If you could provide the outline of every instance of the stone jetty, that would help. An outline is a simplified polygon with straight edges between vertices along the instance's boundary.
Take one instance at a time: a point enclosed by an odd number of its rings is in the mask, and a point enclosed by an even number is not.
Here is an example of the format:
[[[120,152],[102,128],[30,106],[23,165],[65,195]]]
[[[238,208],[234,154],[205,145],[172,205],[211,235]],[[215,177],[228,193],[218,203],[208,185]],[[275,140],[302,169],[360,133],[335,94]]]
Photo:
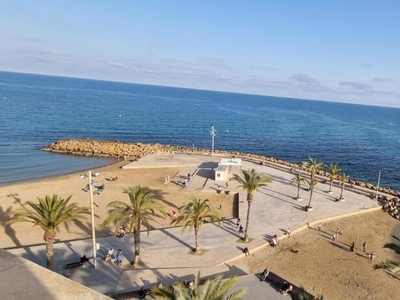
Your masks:
[[[389,199],[385,198],[383,202],[382,210],[389,213],[391,216],[399,220],[400,220],[400,200],[399,198],[395,198]]]
[[[149,154],[174,153],[183,153],[203,155],[209,155],[211,150],[200,148],[158,144],[128,143],[117,141],[106,141],[87,139],[73,139],[69,140],[61,140],[46,146],[41,149],[44,151],[73,155],[84,156],[138,159]],[[221,156],[229,156],[239,158],[261,164],[272,164],[276,166],[291,170],[301,170],[308,173],[308,169],[299,165],[274,158],[253,154],[237,152],[232,152],[221,150],[216,150],[214,155]],[[372,184],[350,179],[348,179],[345,184],[351,187],[356,186],[377,192],[378,187]],[[399,196],[398,192],[389,188],[380,187],[379,192],[390,195]],[[330,178],[330,174],[326,171],[320,170],[316,174],[322,177]],[[335,181],[338,182],[340,176],[334,176]]]

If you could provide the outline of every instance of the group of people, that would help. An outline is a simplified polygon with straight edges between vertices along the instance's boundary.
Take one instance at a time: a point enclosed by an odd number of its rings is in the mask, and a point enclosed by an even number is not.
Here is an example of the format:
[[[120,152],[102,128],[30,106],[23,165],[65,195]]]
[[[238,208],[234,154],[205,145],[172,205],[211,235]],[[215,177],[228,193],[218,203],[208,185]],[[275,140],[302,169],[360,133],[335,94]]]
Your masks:
[[[372,253],[367,253],[367,243],[365,240],[362,245],[363,251],[364,252],[367,254],[367,258],[370,260],[374,259],[375,257],[376,256]],[[343,230],[342,230],[339,228],[338,227],[332,237],[333,240],[337,240],[339,236],[343,235]],[[349,246],[349,248],[350,252],[354,252],[355,248],[355,242],[353,241]],[[320,223],[318,226],[318,230],[320,231],[322,230],[322,226]]]
[[[106,256],[105,260],[107,263],[111,263],[112,261],[112,260],[120,266],[122,262],[123,257],[121,248],[120,250],[119,248],[117,252],[114,257],[114,249],[112,248],[110,248],[107,253]]]
[[[343,230],[341,230],[338,228],[337,228],[333,236],[332,237],[333,240],[335,240],[340,236],[338,235],[343,235]]]

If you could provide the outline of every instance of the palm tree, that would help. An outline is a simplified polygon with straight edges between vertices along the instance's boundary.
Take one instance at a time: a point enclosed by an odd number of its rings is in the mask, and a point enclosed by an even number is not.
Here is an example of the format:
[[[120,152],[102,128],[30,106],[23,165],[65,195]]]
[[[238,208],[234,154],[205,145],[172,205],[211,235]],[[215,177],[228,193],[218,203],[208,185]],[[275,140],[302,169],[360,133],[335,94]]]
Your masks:
[[[127,231],[128,233],[133,231],[135,252],[134,259],[131,265],[135,266],[139,263],[140,251],[140,237],[141,225],[145,226],[149,235],[150,221],[155,221],[153,217],[157,211],[165,215],[164,206],[160,203],[153,200],[153,195],[148,189],[139,186],[126,189],[122,192],[129,196],[129,203],[121,201],[111,201],[107,206],[111,208],[108,216],[101,225],[102,229],[112,223],[116,223],[115,234],[123,225],[128,224]]]
[[[392,273],[396,274],[400,274],[400,260],[386,260],[374,265],[374,269],[384,269],[389,271]]]
[[[244,288],[238,290],[228,295],[227,295],[237,280],[235,276],[229,278],[224,281],[222,274],[217,275],[216,277],[207,279],[202,285],[200,282],[200,272],[195,279],[192,286],[188,287],[182,282],[179,282],[171,286],[154,287],[151,291],[151,296],[157,300],[225,300],[242,300],[247,290]]]
[[[306,211],[307,211],[312,208],[311,205],[312,198],[313,194],[314,188],[319,182],[317,179],[313,178],[314,179],[307,179],[306,181],[309,186],[310,195],[309,200],[308,206],[306,207]]]
[[[297,193],[297,200],[300,200],[301,199],[300,194],[301,184],[306,182],[306,179],[303,177],[302,177],[300,173],[297,173],[295,177],[292,178],[292,181],[296,183],[297,183],[298,190]]]
[[[330,179],[330,187],[328,193],[332,193],[332,187],[334,178],[341,170],[338,165],[339,164],[331,164],[329,165]]]
[[[235,181],[239,183],[238,187],[242,188],[243,190],[247,192],[248,212],[247,210],[246,226],[243,240],[247,243],[249,241],[248,232],[249,224],[250,210],[252,202],[254,197],[254,193],[261,187],[266,185],[272,181],[270,177],[267,174],[258,172],[254,169],[249,169],[247,170],[241,170],[241,174],[234,174],[230,181]]]
[[[320,170],[324,168],[324,164],[322,162],[318,162],[318,160],[314,158],[310,157],[309,156],[309,161],[304,161],[302,164],[303,167],[308,168],[309,171],[311,175],[310,177],[310,181],[309,179],[308,182],[310,189],[310,198],[308,206],[308,208],[310,208],[313,191],[313,190],[315,186],[318,182],[319,181],[315,180],[315,173]]]
[[[29,222],[39,226],[44,230],[44,236],[43,236],[46,246],[47,268],[52,269],[53,265],[53,246],[57,228],[61,224],[68,221],[80,220],[84,220],[89,210],[87,207],[78,207],[77,204],[68,204],[72,196],[69,196],[66,200],[56,195],[50,196],[48,195],[43,198],[37,198],[38,202],[27,201],[28,209],[26,206],[8,213],[12,219],[6,223],[10,223],[9,224],[17,222]]]
[[[392,273],[396,274],[400,274],[400,260],[386,260],[374,265],[374,269],[382,269],[387,270]],[[391,243],[386,243],[384,246],[384,248],[388,248],[393,250],[398,254],[400,254],[400,246],[399,244]]]
[[[219,210],[210,204],[208,199],[203,200],[195,197],[191,197],[190,202],[187,204],[179,208],[175,219],[172,220],[171,224],[176,224],[183,223],[182,231],[186,229],[187,227],[194,228],[195,234],[195,246],[194,253],[200,253],[199,238],[200,240],[200,229],[205,221],[213,222],[221,220],[221,215]]]
[[[344,199],[343,196],[343,192],[345,184],[345,183],[349,178],[349,176],[347,174],[343,173],[341,175],[340,173],[341,187],[341,193],[339,199],[339,200],[343,200]]]

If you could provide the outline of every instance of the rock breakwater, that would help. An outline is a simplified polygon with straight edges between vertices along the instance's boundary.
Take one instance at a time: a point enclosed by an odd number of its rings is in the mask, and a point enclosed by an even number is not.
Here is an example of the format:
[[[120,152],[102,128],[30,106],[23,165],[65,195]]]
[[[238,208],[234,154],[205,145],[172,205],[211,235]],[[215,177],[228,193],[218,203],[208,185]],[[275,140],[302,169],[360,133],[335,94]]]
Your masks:
[[[75,139],[71,140],[61,140],[46,146],[41,149],[44,151],[53,152],[66,154],[83,156],[104,157],[138,159],[149,154],[174,153],[183,153],[205,155],[209,155],[211,150],[200,148],[158,144],[126,143],[118,141],[106,141],[87,139]],[[216,150],[214,155],[221,156],[228,156],[240,158],[244,160],[262,164],[268,164],[277,167],[292,170],[301,170],[308,173],[308,169],[299,165],[274,158],[253,154],[237,152],[232,152],[221,150]],[[372,184],[350,179],[347,179],[347,185],[351,187],[356,186],[370,190],[377,191],[378,187]],[[398,195],[398,192],[391,189],[380,187],[379,192],[391,195]],[[326,171],[320,170],[316,174],[320,176],[329,178],[330,174]],[[339,176],[335,176],[334,179],[339,181]]]

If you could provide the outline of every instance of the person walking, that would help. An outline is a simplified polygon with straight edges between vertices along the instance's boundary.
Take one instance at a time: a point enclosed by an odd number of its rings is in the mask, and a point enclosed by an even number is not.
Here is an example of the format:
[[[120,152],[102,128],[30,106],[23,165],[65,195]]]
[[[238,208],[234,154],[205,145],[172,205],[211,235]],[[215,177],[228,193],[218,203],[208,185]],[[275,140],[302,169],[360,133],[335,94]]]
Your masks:
[[[363,246],[363,251],[366,252],[367,242],[365,242],[361,245]]]

